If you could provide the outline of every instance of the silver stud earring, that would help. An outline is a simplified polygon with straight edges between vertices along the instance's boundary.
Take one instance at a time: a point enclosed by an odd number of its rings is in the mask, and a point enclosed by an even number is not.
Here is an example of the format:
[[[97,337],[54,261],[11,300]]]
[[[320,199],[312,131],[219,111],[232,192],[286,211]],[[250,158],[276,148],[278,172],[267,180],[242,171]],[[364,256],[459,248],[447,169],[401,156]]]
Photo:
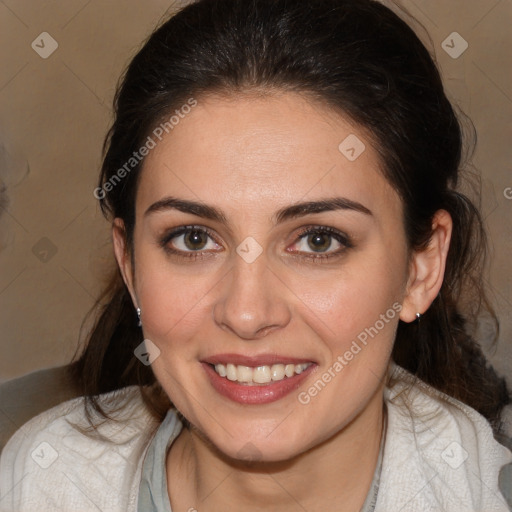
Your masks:
[[[416,322],[419,323],[422,316],[421,313],[416,313]]]
[[[138,307],[137,306],[136,313],[137,311],[138,321],[138,326],[140,327],[142,326],[141,317],[141,309]]]

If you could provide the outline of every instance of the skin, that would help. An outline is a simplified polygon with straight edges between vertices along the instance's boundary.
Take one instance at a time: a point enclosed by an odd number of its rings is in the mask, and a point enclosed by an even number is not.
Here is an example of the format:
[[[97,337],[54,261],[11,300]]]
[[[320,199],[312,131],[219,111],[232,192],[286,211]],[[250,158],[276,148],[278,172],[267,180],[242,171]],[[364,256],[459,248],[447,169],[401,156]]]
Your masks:
[[[380,172],[381,162],[368,134],[349,119],[304,96],[288,92],[259,96],[248,94],[232,98],[213,96],[204,99],[147,155],[136,198],[136,223],[134,235],[134,266],[125,243],[122,219],[114,219],[113,236],[116,256],[135,306],[142,309],[143,334],[162,351],[152,366],[156,377],[179,411],[190,421],[192,428],[183,430],[167,455],[168,492],[173,510],[266,510],[271,502],[273,510],[359,510],[368,492],[376,464],[383,425],[383,389],[399,317],[409,323],[428,308],[441,287],[452,226],[450,215],[441,210],[434,217],[432,241],[426,251],[410,252],[405,236],[401,200]],[[250,355],[273,353],[311,360],[318,365],[298,390],[275,402],[262,405],[242,405],[219,395],[210,383],[199,361],[220,352]],[[305,406],[298,401],[298,393],[307,390],[350,346],[359,334],[374,323],[396,303],[403,305],[400,312]],[[167,253],[158,242],[167,230],[188,225],[207,227],[212,233],[197,260]],[[340,197],[362,204],[371,214],[349,209],[324,211],[275,223],[273,215],[294,203]],[[144,215],[151,205],[167,196],[208,204],[224,212],[225,223],[169,208]],[[350,237],[350,248],[327,236],[325,254],[340,254],[328,259],[314,259],[320,252],[299,230],[309,226],[331,227]],[[355,134],[367,147],[355,161],[349,161],[337,147],[349,134]],[[264,251],[250,264],[236,253],[236,248],[248,237],[254,238]],[[180,235],[166,245],[193,253]],[[247,464],[240,453],[251,452],[257,461]]]

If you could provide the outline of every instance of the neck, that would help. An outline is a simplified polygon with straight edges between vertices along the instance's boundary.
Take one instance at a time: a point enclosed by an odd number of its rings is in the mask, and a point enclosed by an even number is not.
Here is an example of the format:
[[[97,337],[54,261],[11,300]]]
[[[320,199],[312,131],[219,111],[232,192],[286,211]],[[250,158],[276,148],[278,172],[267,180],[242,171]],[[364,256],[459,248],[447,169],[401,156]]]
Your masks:
[[[172,509],[179,512],[197,509],[203,512],[239,508],[245,511],[267,510],[271,502],[273,511],[308,510],[324,510],[335,509],[358,512],[362,506],[370,489],[378,458],[384,422],[382,389],[380,390],[364,410],[346,426],[327,440],[311,449],[287,461],[247,463],[227,458],[199,434],[193,430],[184,429],[172,446],[167,458],[167,470],[168,488]]]

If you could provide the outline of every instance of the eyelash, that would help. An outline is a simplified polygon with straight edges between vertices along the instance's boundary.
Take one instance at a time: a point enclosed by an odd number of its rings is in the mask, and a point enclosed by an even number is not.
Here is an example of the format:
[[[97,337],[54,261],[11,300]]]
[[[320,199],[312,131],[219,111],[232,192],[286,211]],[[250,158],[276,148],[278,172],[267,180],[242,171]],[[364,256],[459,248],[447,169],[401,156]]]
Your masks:
[[[326,262],[344,255],[347,250],[353,248],[354,246],[349,236],[331,227],[315,225],[316,226],[306,226],[300,230],[294,243],[295,244],[305,237],[314,234],[327,234],[341,244],[343,247],[333,252],[322,254],[324,253],[303,253],[299,255],[314,262]]]
[[[217,243],[214,235],[208,228],[194,225],[189,225],[187,226],[182,226],[172,230],[161,237],[159,244],[164,250],[168,254],[186,259],[190,261],[194,261],[200,258],[204,258],[206,257],[202,251],[196,251],[186,252],[172,248],[168,245],[171,240],[183,234],[187,234],[191,231],[199,231],[205,233],[213,240]]]
[[[339,258],[349,249],[353,248],[354,246],[349,236],[331,227],[315,225],[317,226],[308,226],[301,229],[292,245],[294,245],[308,235],[321,234],[325,234],[329,235],[342,245],[343,247],[334,252],[325,254],[319,253],[301,253],[300,256],[315,262],[325,262],[334,258]],[[162,236],[159,241],[159,245],[163,248],[166,253],[182,258],[193,261],[207,257],[203,251],[183,251],[170,247],[169,243],[175,238],[191,231],[198,231],[204,233],[216,243],[218,243],[212,231],[205,227],[192,225],[188,225],[174,229]]]

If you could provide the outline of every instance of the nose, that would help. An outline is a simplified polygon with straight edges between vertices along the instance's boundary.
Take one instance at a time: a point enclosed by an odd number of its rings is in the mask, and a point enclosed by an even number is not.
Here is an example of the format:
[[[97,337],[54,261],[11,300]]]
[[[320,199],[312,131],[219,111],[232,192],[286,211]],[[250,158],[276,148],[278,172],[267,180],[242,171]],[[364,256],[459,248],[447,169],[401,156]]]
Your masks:
[[[254,340],[259,339],[276,330],[282,329],[290,322],[291,314],[287,299],[290,291],[273,271],[268,266],[263,253],[255,262],[248,263],[237,255],[232,271],[228,273],[222,283],[219,296],[215,303],[213,310],[214,320],[220,328],[232,332],[240,338],[247,340]]]

